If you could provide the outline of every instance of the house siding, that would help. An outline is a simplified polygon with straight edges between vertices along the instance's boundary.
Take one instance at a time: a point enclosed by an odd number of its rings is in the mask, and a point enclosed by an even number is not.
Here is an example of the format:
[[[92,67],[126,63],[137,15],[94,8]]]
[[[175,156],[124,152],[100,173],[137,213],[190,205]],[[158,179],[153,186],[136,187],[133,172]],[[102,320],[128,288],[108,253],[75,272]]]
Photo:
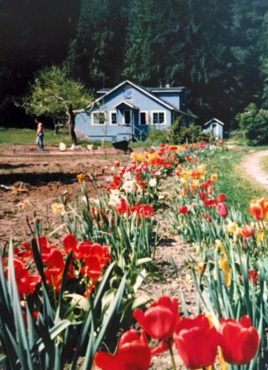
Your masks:
[[[213,124],[210,125],[203,130],[206,133],[210,135],[212,134],[214,138],[223,139],[223,128],[220,124],[216,123],[214,127]]]
[[[154,95],[158,97],[174,107],[179,110],[181,109],[180,98],[181,97],[177,94],[179,93],[172,92],[164,93],[166,92],[163,92],[159,93],[154,93]]]

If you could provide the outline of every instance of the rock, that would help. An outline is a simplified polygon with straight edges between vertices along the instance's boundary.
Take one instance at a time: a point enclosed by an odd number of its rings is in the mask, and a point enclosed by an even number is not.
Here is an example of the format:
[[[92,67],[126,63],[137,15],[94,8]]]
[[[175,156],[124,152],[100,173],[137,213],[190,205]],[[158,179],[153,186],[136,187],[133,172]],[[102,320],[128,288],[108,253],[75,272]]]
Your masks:
[[[59,150],[62,151],[66,151],[66,144],[62,142],[59,144]]]

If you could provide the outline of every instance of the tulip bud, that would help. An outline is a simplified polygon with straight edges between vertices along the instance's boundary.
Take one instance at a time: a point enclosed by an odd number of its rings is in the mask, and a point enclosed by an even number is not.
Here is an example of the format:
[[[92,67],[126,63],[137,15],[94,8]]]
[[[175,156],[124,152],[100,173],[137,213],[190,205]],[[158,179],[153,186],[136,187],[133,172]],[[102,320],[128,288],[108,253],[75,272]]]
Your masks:
[[[220,217],[226,218],[228,215],[228,211],[226,206],[225,203],[218,203],[217,206],[217,210]]]

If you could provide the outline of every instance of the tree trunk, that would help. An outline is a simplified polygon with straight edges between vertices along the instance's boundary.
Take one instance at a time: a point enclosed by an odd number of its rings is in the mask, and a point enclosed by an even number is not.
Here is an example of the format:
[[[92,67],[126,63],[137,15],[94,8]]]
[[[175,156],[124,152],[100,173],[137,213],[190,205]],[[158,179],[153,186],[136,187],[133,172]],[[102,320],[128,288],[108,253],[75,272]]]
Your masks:
[[[68,108],[68,117],[69,115],[68,123],[69,129],[71,136],[72,143],[75,145],[78,145],[77,139],[75,131],[75,115],[72,108],[72,107],[71,103]]]

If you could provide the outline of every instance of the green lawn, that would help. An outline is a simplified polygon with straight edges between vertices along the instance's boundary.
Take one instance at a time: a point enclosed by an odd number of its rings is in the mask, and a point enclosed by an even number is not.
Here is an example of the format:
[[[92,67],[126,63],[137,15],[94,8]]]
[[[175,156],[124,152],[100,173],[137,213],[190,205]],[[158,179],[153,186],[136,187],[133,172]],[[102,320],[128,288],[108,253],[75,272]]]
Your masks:
[[[239,168],[239,164],[244,156],[248,154],[253,149],[245,148],[239,151],[229,150],[217,153],[209,163],[211,170],[219,175],[217,183],[219,193],[224,192],[227,197],[227,204],[231,205],[239,209],[243,212],[247,212],[250,200],[264,197],[268,197],[268,191],[264,191],[263,188],[258,187],[251,182]],[[267,167],[267,174],[268,172],[268,165]]]
[[[36,130],[32,129],[26,129],[8,128],[10,129],[0,128],[0,144],[9,144],[34,145],[36,137]],[[45,135],[44,139],[45,145],[57,145],[61,142],[65,142],[66,144],[70,144],[71,142],[68,134],[55,134],[53,130],[45,130]]]
[[[10,144],[31,145],[35,145],[36,135],[36,130],[32,129],[4,128],[0,128],[0,144]],[[70,136],[68,132],[62,132],[56,135],[53,130],[46,129],[44,132],[44,143],[46,147],[46,145],[53,146],[58,146],[60,142],[64,142],[68,146],[72,145],[71,141]],[[89,144],[94,144],[99,147],[102,143],[90,143],[89,141],[81,140],[80,139],[79,144],[85,146]],[[104,143],[104,147],[109,147],[112,145],[109,143]]]

